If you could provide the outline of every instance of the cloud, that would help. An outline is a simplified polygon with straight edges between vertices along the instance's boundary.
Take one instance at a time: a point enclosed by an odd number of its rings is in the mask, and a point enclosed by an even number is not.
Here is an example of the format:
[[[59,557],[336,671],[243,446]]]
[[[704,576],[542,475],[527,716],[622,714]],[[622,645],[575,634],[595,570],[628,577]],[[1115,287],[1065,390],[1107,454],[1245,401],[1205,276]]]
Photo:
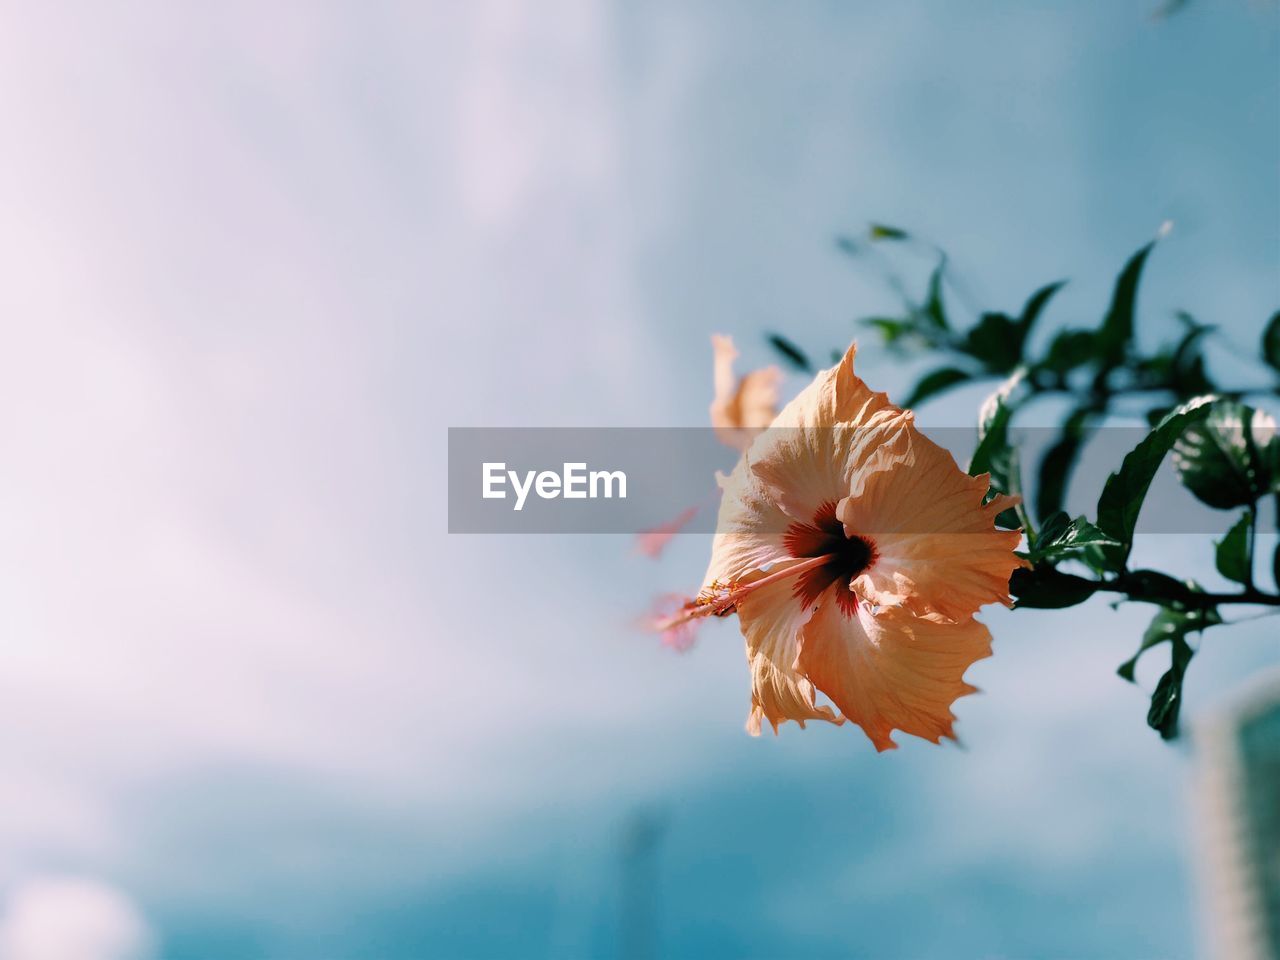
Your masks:
[[[1107,789],[1170,788],[1172,762],[1142,726],[1143,694],[1110,675],[1141,635],[1141,617],[1092,609],[1054,619],[999,618],[996,658],[975,672],[987,695],[961,704],[972,755],[905,748],[873,766],[856,730],[789,732],[777,741],[745,742],[746,673],[734,624],[720,624],[685,658],[666,656],[624,628],[650,594],[698,581],[706,544],[679,542],[660,570],[612,538],[446,538],[441,464],[446,424],[700,423],[709,397],[709,330],[785,324],[822,346],[846,340],[873,284],[849,288],[849,264],[824,255],[831,233],[876,215],[930,228],[1016,295],[1062,266],[1088,267],[1109,205],[1079,202],[1095,172],[1076,145],[1119,81],[1096,103],[1077,95],[1093,30],[1063,31],[1062,17],[898,12],[808,19],[760,4],[749,12],[565,2],[524,7],[499,1],[461,8],[372,5],[353,14],[314,5],[185,7],[31,7],[0,40],[0,115],[8,129],[0,302],[14,341],[0,355],[0,612],[0,725],[24,733],[0,746],[0,881],[43,857],[131,865],[149,906],[191,849],[209,848],[211,896],[186,905],[217,914],[288,832],[300,854],[279,865],[283,888],[318,837],[372,854],[358,880],[387,875],[390,857],[357,832],[365,821],[394,824],[395,843],[430,832],[403,870],[441,877],[474,861],[514,859],[500,824],[548,809],[582,812],[703,787],[711,766],[734,803],[744,776],[797,756],[779,779],[824,783],[856,769],[886,798],[885,769],[912,769],[920,796],[948,787],[972,818],[919,814],[925,840],[913,853],[895,833],[880,862],[965,865],[994,848],[1068,868],[1094,853],[1118,830]],[[331,831],[309,825],[324,783],[340,785],[354,813]],[[264,767],[287,783],[274,820],[256,804]],[[904,384],[905,370],[867,364],[881,388]],[[1029,123],[1041,134],[1030,154],[1015,149]],[[1081,781],[1064,826],[1062,783]],[[343,869],[338,855],[312,878],[319,886]],[[1181,72],[1143,67],[1164,86]],[[1168,137],[1104,138],[1112,146]]]
[[[0,722],[27,735],[0,748],[0,840],[10,855],[0,879],[54,856],[95,863],[121,855],[122,797],[203,767],[259,763],[355,783],[366,797],[454,810],[532,802],[570,779],[604,789],[652,770],[580,768],[556,746],[565,737],[644,739],[655,696],[693,698],[696,674],[621,629],[647,603],[643,585],[617,578],[609,595],[582,579],[596,561],[627,563],[625,543],[504,543],[495,572],[492,542],[444,540],[442,463],[446,423],[594,421],[634,405],[636,323],[628,290],[627,195],[613,97],[609,26],[595,5],[572,0],[523,18],[497,4],[447,25],[402,8],[382,32],[372,15],[355,27],[300,4],[265,21],[245,5],[203,18],[136,5],[106,14],[54,4],[0,39],[0,114],[14,129],[13,178],[0,185],[0,248],[13,275],[0,288],[0,311],[16,319],[20,348],[0,354],[0,423],[5,429],[0,592],[6,639],[0,646]],[[447,76],[412,38],[437,26],[467,37],[466,70]],[[565,52],[564,67],[544,72],[543,42]],[[99,30],[119,40],[108,53],[92,39]],[[611,690],[620,661],[632,685]],[[584,655],[603,631],[609,644]],[[38,86],[36,101],[12,91]]]
[[[41,877],[24,882],[7,898],[0,919],[0,960],[143,960],[153,955],[153,936],[145,920],[130,898],[119,889],[91,879],[68,877]]]

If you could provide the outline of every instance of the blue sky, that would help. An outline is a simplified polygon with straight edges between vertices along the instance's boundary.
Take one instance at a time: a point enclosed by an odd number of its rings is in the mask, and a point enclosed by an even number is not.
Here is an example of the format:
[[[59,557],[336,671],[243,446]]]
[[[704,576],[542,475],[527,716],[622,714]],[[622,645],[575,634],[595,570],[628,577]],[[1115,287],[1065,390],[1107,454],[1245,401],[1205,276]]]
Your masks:
[[[521,3],[472,4],[54,5],[8,13],[0,41],[0,108],[10,143],[0,240],[9,268],[0,296],[13,347],[0,357],[5,422],[0,723],[19,733],[0,749],[0,934],[42,877],[77,877],[115,895],[116,956],[309,958],[618,957],[619,857],[626,824],[650,810],[666,825],[656,856],[656,939],[666,957],[1187,957],[1198,955],[1189,747],[1163,745],[1144,726],[1145,696],[1113,675],[1138,642],[1147,613],[1095,604],[1065,613],[990,613],[996,654],[969,675],[985,692],[959,704],[964,751],[908,742],[884,757],[850,728],[746,738],[747,675],[734,625],[717,623],[688,655],[674,656],[628,626],[652,594],[692,587],[705,567],[706,540],[682,537],[656,566],[618,537],[450,537],[444,532],[446,426],[701,425],[710,393],[710,333],[733,333],[748,365],[769,360],[762,332],[778,328],[818,355],[849,340],[855,319],[892,305],[882,278],[837,253],[832,239],[875,218],[941,242],[983,305],[1010,310],[1046,280],[1071,277],[1049,320],[1094,322],[1123,259],[1171,218],[1176,229],[1152,258],[1141,302],[1143,337],[1154,338],[1174,307],[1189,309],[1248,351],[1280,299],[1280,35],[1274,6],[1204,0],[1161,22],[1146,1],[1015,4]],[[1265,620],[1209,637],[1187,681],[1192,719],[1277,657]],[[1149,538],[1137,554],[1213,583],[1204,538]],[[867,343],[859,368],[874,386],[900,397],[916,375]],[[922,411],[923,423],[963,426],[975,413],[980,388]],[[1224,371],[1240,362],[1220,343],[1210,357]]]

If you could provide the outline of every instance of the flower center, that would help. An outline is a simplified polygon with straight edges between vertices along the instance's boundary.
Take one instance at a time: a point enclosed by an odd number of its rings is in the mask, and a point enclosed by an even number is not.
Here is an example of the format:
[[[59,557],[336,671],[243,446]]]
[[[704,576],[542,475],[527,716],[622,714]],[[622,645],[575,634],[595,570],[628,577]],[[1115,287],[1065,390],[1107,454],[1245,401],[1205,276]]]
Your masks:
[[[796,580],[795,594],[806,607],[816,602],[819,596],[833,584],[840,584],[845,588],[837,591],[836,600],[849,616],[856,610],[857,598],[848,587],[849,582],[875,562],[876,552],[873,542],[859,535],[846,536],[843,525],[836,516],[837,503],[831,500],[820,507],[809,524],[791,523],[784,535],[784,545],[791,557],[802,558],[829,556],[826,562],[801,574]]]

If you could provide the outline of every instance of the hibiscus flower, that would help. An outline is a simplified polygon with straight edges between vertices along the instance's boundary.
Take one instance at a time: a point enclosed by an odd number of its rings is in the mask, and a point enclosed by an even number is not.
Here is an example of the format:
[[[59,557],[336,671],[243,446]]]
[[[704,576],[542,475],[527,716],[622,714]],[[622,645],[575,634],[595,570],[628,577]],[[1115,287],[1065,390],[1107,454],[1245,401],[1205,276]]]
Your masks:
[[[766,720],[776,732],[781,722],[818,720],[859,725],[879,751],[896,747],[890,735],[894,729],[933,741],[954,737],[952,703],[976,689],[962,679],[970,664],[990,655],[990,632],[973,615],[987,603],[1011,604],[1007,583],[1013,570],[1024,563],[1014,554],[1021,533],[995,529],[995,516],[1018,501],[1002,494],[986,500],[989,477],[966,475],[947,451],[930,441],[914,425],[913,414],[896,407],[854,375],[852,345],[839,364],[819,374],[750,444],[731,476],[721,478],[723,495],[709,569],[700,592],[658,625],[687,639],[690,625],[701,617],[738,615],[751,672],[751,705],[746,728],[756,736]]]

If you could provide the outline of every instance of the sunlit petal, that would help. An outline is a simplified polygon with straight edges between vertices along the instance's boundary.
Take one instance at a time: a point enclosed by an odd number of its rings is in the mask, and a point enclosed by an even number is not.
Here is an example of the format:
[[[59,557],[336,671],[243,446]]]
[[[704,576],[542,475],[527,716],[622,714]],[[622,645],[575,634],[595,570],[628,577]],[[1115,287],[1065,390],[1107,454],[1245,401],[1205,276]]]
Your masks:
[[[753,736],[761,733],[762,721],[768,721],[776,733],[779,725],[788,720],[797,721],[803,728],[805,721],[814,719],[838,722],[831,708],[816,705],[813,684],[795,669],[801,630],[813,612],[796,602],[790,581],[780,580],[750,594],[737,605],[751,673],[751,706],[746,728]]]
[[[953,737],[952,702],[976,689],[962,679],[970,664],[991,654],[990,633],[984,625],[972,619],[956,623],[915,616],[901,608],[883,608],[873,614],[866,603],[858,604],[856,614],[850,617],[833,598],[839,587],[834,587],[802,629],[798,669],[838,707],[844,717],[861,727],[879,751],[897,747],[889,735],[896,729],[936,743],[943,737]]]
[[[850,496],[839,504],[838,515],[847,533],[864,535],[874,544],[875,562],[853,582],[858,594],[875,603],[901,605],[918,614],[939,613],[951,619],[966,619],[986,603],[1012,604],[1007,588],[1012,571],[1025,563],[1013,553],[1022,538],[1020,532],[997,530],[994,526],[996,515],[1018,501],[1004,495],[982,503],[989,486],[988,476],[970,477],[958,468],[951,454],[914,429],[879,452],[874,467],[862,475]]]

